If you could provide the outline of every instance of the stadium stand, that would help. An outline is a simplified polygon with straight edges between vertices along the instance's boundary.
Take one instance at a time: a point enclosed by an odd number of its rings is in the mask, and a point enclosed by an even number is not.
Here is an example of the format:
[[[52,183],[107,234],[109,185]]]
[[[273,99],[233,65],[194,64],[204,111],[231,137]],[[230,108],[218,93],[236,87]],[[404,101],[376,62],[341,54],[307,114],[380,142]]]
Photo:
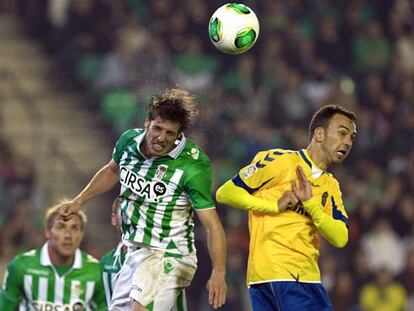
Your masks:
[[[210,15],[221,1],[182,0],[137,1],[119,0],[27,1],[9,0],[2,3],[2,11],[19,18],[32,40],[40,42],[62,74],[58,77],[87,99],[79,102],[77,119],[93,111],[114,137],[128,127],[142,124],[142,117],[148,95],[167,86],[179,85],[197,93],[203,112],[191,134],[213,159],[215,186],[226,180],[258,150],[275,146],[284,147],[307,145],[307,133],[297,129],[306,126],[311,112],[325,103],[338,103],[358,113],[358,135],[353,152],[343,167],[333,169],[341,183],[346,206],[350,216],[350,243],[345,249],[337,251],[326,244],[322,244],[321,261],[323,281],[330,294],[335,311],[377,310],[377,302],[391,310],[414,310],[413,266],[414,232],[414,150],[412,139],[414,128],[414,21],[412,2],[405,0],[379,1],[277,0],[243,1],[257,12],[261,25],[261,34],[255,47],[243,56],[227,56],[214,49],[208,39],[206,25]],[[218,206],[224,222],[229,246],[229,300],[222,310],[250,310],[244,282],[248,235],[245,215],[229,208]],[[199,244],[200,268],[188,292],[189,310],[208,310],[206,292],[203,287],[207,278],[206,250]],[[1,178],[3,185],[12,167],[2,155]],[[1,209],[1,219],[8,219],[9,211]],[[380,290],[389,291],[389,295],[374,296]],[[9,191],[3,189],[2,199],[10,196]],[[74,160],[81,161],[82,155],[72,154]],[[124,108],[116,109],[118,99]],[[108,146],[103,153],[109,156],[110,150]],[[131,118],[131,111],[135,111],[136,118]]]

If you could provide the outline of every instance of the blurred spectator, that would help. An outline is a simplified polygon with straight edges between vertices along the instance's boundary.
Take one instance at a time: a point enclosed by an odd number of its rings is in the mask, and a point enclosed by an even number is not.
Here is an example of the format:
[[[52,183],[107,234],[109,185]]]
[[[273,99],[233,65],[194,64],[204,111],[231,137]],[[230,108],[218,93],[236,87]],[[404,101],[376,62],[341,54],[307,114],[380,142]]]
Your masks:
[[[408,297],[408,301],[406,309],[406,311],[410,311],[414,310],[414,281],[413,283],[414,277],[414,248],[412,245],[411,247],[407,254],[407,261],[404,269],[398,277],[398,281],[404,286],[407,292]]]
[[[406,251],[403,243],[393,230],[390,223],[389,219],[382,215],[379,215],[375,220],[372,230],[362,237],[361,243],[362,247],[367,254],[371,271],[371,272],[375,273],[383,269],[385,269],[394,276],[401,272],[405,263],[405,253]]]
[[[412,76],[414,75],[414,60],[412,56],[414,55],[414,25],[410,26],[412,27],[407,27],[405,31],[403,36],[399,37],[396,45],[397,53],[396,57],[398,57],[405,74]]]
[[[349,56],[348,46],[344,46],[342,40],[340,31],[338,21],[335,17],[331,15],[324,16],[319,22],[318,35],[316,41],[317,53],[319,57],[326,60],[332,65],[340,72],[345,70],[348,63],[349,63],[348,54]]]
[[[360,304],[363,311],[403,311],[407,303],[407,295],[406,291],[402,285],[394,280],[393,275],[387,268],[381,268],[377,271],[375,280],[372,282],[367,284],[362,288],[360,296]]]
[[[330,96],[333,89],[333,80],[334,78],[331,66],[323,59],[317,59],[314,64],[312,70],[311,74],[303,81],[303,96],[311,106],[312,110],[316,110],[324,104]]]
[[[362,33],[355,39],[352,46],[355,65],[356,70],[360,72],[364,72],[368,70],[385,70],[391,55],[391,48],[389,40],[383,35],[383,27],[381,23],[375,20],[369,22]]]
[[[125,41],[121,41],[115,45],[114,49],[103,58],[95,83],[95,88],[97,92],[104,92],[113,89],[123,88],[128,89],[132,88],[133,84],[132,75],[134,72],[132,66],[133,59],[137,54],[131,54],[126,45],[125,46]]]
[[[210,88],[212,84],[215,70],[217,65],[216,60],[209,55],[203,52],[201,40],[197,36],[191,35],[186,40],[183,51],[177,54],[173,61],[174,63],[174,73],[173,78],[177,85],[192,92],[203,91]]]
[[[342,270],[337,272],[337,277],[334,279],[335,281],[329,293],[332,302],[333,310],[338,311],[357,311],[358,305],[357,292],[355,286],[355,282],[353,276],[351,272],[347,270]]]

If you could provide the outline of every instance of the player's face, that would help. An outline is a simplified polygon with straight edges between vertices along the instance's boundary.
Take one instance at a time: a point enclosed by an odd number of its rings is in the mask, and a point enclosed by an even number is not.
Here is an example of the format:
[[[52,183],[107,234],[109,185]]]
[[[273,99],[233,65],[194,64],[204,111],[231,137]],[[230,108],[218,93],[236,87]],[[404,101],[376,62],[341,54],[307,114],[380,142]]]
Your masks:
[[[50,229],[46,229],[46,237],[48,238],[49,250],[53,254],[61,259],[70,258],[74,256],[76,250],[79,246],[83,236],[84,230],[82,226],[81,219],[77,216],[72,217],[71,219],[65,222],[58,216],[56,216],[52,226]]]
[[[356,133],[356,126],[354,122],[350,119],[344,115],[340,114],[335,114],[331,119],[328,126],[324,131],[324,138],[322,144],[322,150],[324,151],[328,166],[332,164],[341,163],[347,156],[351,150]]]
[[[121,226],[122,222],[121,209],[119,205],[119,203],[117,203],[118,205],[112,210],[111,221],[112,225],[115,227],[118,237],[120,238],[122,234]]]
[[[145,138],[143,142],[144,145],[142,149],[146,157],[155,157],[164,155],[170,152],[175,146],[175,142],[178,137],[180,133],[180,124],[176,122],[160,119],[162,118],[158,117],[153,120],[147,120],[145,124],[146,130],[147,130]]]

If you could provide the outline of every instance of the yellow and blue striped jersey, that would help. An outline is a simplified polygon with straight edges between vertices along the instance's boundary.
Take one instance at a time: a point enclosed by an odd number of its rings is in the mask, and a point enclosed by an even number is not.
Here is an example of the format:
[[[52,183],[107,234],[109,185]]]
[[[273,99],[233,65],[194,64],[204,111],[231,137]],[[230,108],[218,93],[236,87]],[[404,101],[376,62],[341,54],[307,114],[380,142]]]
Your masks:
[[[320,272],[318,266],[319,248],[320,242],[318,230],[329,241],[336,246],[341,247],[347,243],[348,237],[348,218],[342,200],[339,184],[332,174],[318,168],[312,160],[306,150],[292,151],[280,149],[271,149],[257,154],[251,164],[241,169],[238,175],[221,187],[216,194],[219,202],[249,210],[249,221],[250,241],[247,280],[248,285],[259,283],[277,281],[320,282]],[[284,192],[291,189],[291,181],[297,179],[296,170],[297,166],[301,166],[309,182],[311,182],[313,198],[286,211],[278,212],[277,203]]]

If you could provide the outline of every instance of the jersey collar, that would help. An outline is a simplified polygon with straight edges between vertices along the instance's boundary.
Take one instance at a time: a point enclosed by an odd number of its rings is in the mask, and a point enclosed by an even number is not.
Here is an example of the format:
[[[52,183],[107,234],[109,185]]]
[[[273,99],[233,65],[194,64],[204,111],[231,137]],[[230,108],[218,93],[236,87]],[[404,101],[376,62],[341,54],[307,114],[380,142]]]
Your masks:
[[[176,147],[170,151],[167,155],[174,159],[176,159],[180,154],[184,148],[186,143],[186,138],[184,134],[182,132],[176,141],[175,140]],[[140,149],[140,147],[141,143],[144,138],[147,131],[145,129],[140,135],[136,136],[134,140],[137,142],[138,150],[139,151],[142,156],[143,154]]]
[[[320,169],[313,161],[310,156],[307,150],[306,149],[302,149],[298,151],[304,161],[311,170],[311,172],[312,178],[316,179],[320,177],[324,172],[324,170]]]
[[[42,247],[40,253],[40,261],[41,265],[46,266],[54,266],[52,262],[51,261],[48,250],[48,242],[46,242]],[[78,249],[76,249],[74,262],[72,268],[75,269],[80,269],[82,266],[82,260],[81,251]]]

